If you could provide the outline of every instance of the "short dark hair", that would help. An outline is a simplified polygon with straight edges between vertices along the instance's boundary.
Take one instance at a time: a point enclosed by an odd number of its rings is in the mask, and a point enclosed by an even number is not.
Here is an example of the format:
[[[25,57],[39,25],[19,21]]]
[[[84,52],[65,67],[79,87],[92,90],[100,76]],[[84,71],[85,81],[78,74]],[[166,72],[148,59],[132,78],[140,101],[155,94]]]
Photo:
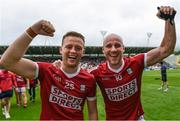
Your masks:
[[[64,39],[69,36],[72,36],[81,38],[83,41],[84,43],[85,41],[85,37],[80,33],[74,31],[71,31],[67,32],[64,36],[63,34],[62,43],[63,46]]]

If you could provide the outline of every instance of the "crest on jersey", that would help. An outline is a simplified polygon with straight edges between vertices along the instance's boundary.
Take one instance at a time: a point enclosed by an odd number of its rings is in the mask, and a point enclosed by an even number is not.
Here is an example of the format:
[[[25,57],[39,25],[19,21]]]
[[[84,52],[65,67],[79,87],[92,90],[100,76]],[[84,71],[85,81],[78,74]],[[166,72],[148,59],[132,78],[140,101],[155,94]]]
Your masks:
[[[133,72],[131,68],[129,68],[128,67],[127,72],[129,75],[133,73]]]
[[[59,75],[55,74],[53,74],[53,76],[55,79],[56,80],[59,82],[61,82],[61,77]]]
[[[85,87],[86,89],[85,85],[80,85],[80,90],[81,92],[85,92]]]
[[[118,74],[115,75],[116,81],[118,81],[122,80],[122,75]]]

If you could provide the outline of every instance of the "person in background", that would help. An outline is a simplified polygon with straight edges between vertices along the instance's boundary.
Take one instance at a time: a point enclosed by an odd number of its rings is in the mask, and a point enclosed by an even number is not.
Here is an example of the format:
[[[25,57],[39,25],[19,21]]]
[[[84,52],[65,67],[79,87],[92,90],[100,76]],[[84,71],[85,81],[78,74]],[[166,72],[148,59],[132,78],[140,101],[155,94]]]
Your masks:
[[[29,87],[28,91],[30,96],[30,101],[35,102],[36,92],[36,84],[38,83],[38,79],[30,79],[29,82]]]
[[[164,61],[160,62],[161,68],[161,77],[162,83],[160,88],[157,89],[159,90],[163,90],[163,88],[165,88],[164,91],[167,92],[169,88],[168,86],[167,75],[167,70],[166,72],[167,68],[164,62],[162,62]]]
[[[27,106],[27,96],[26,91],[28,80],[25,78],[16,74],[15,73],[14,80],[16,81],[17,85],[15,88],[16,92],[17,92],[17,96],[18,102],[17,104],[19,107],[23,105],[24,108],[28,107]]]
[[[8,71],[4,69],[0,69],[0,100],[1,104],[2,112],[6,119],[9,119],[10,118],[10,114],[11,102],[10,100],[13,95],[13,87],[15,84],[13,78],[14,80],[13,75],[13,74]]]

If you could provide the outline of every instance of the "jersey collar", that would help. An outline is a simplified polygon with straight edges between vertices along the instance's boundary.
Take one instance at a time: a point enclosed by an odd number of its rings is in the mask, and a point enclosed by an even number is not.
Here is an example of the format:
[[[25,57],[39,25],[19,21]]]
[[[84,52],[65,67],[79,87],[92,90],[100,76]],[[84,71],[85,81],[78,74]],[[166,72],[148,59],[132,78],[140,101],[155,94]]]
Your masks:
[[[109,68],[112,72],[119,73],[121,71],[124,66],[124,59],[122,59],[122,65],[117,69],[115,69],[111,68],[109,62],[107,62],[108,70]]]
[[[79,74],[80,70],[80,66],[78,66],[78,68],[76,72],[74,73],[68,73],[63,70],[61,66],[60,70],[69,78],[72,78]]]

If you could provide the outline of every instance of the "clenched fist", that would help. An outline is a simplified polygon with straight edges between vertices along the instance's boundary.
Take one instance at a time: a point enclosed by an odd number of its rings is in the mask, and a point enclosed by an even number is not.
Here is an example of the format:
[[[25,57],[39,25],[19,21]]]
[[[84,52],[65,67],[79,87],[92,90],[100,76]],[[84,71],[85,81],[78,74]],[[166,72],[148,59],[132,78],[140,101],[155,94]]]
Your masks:
[[[40,35],[51,36],[51,37],[54,36],[55,29],[53,25],[48,21],[44,20],[41,20],[31,26],[31,28],[35,33]]]
[[[175,8],[168,6],[160,6],[162,7],[158,7],[158,11],[157,16],[161,19],[165,20],[165,21],[169,20],[172,25],[173,23],[173,22],[176,12],[177,11],[173,9]]]

